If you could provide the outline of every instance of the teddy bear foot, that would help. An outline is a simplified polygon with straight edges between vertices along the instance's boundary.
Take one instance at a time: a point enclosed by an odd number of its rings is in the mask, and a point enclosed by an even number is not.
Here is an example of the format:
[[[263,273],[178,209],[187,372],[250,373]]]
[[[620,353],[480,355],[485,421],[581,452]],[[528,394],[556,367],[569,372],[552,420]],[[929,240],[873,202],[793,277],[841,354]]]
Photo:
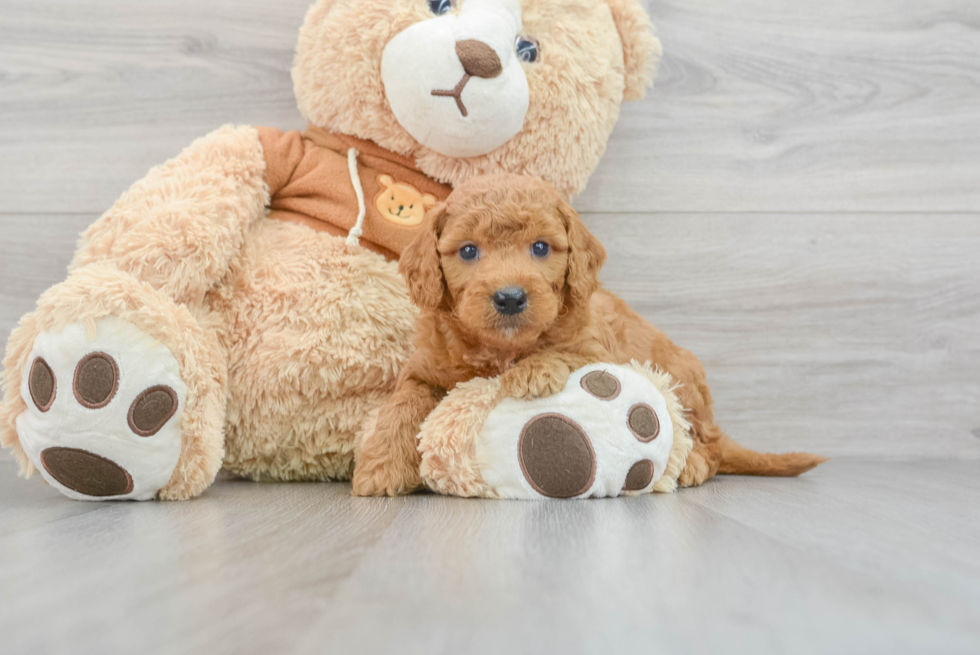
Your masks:
[[[5,397],[0,408],[0,443],[12,450],[25,477],[39,471],[46,481],[70,498],[81,500],[110,500],[187,499],[200,493],[213,481],[223,459],[223,432],[227,364],[214,332],[203,328],[185,306],[176,304],[159,291],[125,273],[104,265],[81,268],[40,297],[37,310],[25,316],[9,338],[4,364]]]
[[[499,381],[476,380],[461,386],[448,395],[423,426],[420,438],[423,476],[430,487],[445,494],[522,499],[611,497],[673,490],[692,443],[669,375],[635,363],[625,366],[603,364],[586,366],[573,373],[563,391],[553,396],[527,401],[499,397]]]
[[[28,366],[24,369],[21,390],[29,408],[16,421],[19,440],[26,454],[48,482],[69,497],[81,500],[125,499],[150,500],[169,482],[182,451],[180,426],[187,391],[174,356],[167,348],[129,323],[110,317],[97,321],[92,336],[81,323],[70,324],[59,333],[43,332],[36,337]]]

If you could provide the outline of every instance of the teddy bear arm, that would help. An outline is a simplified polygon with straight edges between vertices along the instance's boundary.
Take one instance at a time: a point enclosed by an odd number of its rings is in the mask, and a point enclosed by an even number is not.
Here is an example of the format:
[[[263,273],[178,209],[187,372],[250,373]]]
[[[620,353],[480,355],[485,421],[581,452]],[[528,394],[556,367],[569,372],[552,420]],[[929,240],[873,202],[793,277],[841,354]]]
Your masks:
[[[216,283],[225,277],[229,266],[243,246],[248,228],[263,216],[269,197],[265,176],[266,164],[258,129],[246,126],[226,126],[194,142],[175,158],[155,168],[123,194],[117,202],[83,234],[71,268],[76,270],[91,264],[107,264],[152,286],[179,304],[200,305]]]

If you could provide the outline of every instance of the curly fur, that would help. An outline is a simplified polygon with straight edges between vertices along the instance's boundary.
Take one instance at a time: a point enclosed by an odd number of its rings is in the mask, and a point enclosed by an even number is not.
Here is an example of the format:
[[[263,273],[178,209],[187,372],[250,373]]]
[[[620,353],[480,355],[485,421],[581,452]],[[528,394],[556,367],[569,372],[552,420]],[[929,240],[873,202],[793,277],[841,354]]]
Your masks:
[[[496,175],[466,181],[426,217],[425,231],[403,254],[400,270],[407,279],[412,298],[423,310],[417,326],[414,353],[399,378],[393,398],[381,410],[376,430],[363,443],[353,482],[356,495],[398,494],[412,491],[421,484],[415,438],[424,419],[449,390],[474,378],[499,376],[502,395],[527,399],[561,392],[570,374],[581,366],[601,362],[651,361],[679,383],[676,393],[687,414],[695,446],[678,477],[682,485],[698,485],[719,472],[796,476],[825,460],[805,454],[745,456],[751,452],[732,442],[714,423],[711,397],[700,361],[599,285],[598,274],[606,251],[554,189],[541,181],[515,175]],[[527,291],[527,308],[515,316],[502,316],[494,311],[491,299],[494,290],[518,285]],[[463,261],[458,253],[463,245],[475,245],[480,252],[477,261]],[[548,257],[534,257],[530,246],[540,240],[550,245]]]

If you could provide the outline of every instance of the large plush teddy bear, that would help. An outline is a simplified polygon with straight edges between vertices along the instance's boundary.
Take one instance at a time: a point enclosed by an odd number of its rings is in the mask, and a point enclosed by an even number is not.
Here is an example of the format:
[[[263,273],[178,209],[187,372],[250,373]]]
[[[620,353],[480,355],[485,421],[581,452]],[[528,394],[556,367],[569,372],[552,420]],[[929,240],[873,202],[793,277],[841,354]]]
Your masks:
[[[354,469],[358,436],[389,392],[409,352],[415,314],[395,262],[429,207],[445,198],[455,184],[477,174],[505,171],[538,176],[569,197],[582,189],[605,147],[623,101],[642,97],[661,49],[637,0],[319,0],[311,7],[299,37],[293,77],[300,109],[310,123],[305,133],[229,125],[197,141],[133,186],[82,237],[67,279],[48,290],[11,335],[6,349],[0,437],[28,476],[38,471],[64,494],[77,499],[188,499],[208,488],[221,466],[244,477],[277,480],[347,480]],[[510,480],[515,466],[498,471],[477,456],[477,438],[500,433],[500,444],[519,439],[513,421],[546,409],[549,399],[509,408],[490,381],[482,379],[450,394],[422,431],[423,471],[431,488],[464,495],[535,496],[536,483]],[[570,382],[581,395],[599,399],[612,382],[632,383],[622,402],[640,393],[672,435],[625,457],[603,489],[583,488],[579,496],[673,488],[691,444],[667,377],[640,365],[600,370],[590,389],[584,369]],[[540,453],[529,454],[539,477],[555,476]],[[574,395],[561,401],[586,409]],[[651,463],[631,468],[633,455]]]

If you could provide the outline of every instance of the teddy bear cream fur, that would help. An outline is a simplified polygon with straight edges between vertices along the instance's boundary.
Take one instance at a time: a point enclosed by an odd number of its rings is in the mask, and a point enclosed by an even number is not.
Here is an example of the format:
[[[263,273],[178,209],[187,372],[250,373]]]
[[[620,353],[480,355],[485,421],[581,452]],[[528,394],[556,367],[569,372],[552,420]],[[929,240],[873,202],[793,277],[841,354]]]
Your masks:
[[[649,84],[661,49],[637,0],[317,0],[300,32],[293,76],[299,107],[310,123],[306,133],[230,125],[200,139],[138,182],[83,234],[66,280],[46,291],[9,337],[4,363],[0,442],[13,452],[25,476],[39,472],[64,494],[77,499],[188,499],[208,488],[221,466],[255,480],[329,480],[350,478],[354,465],[357,434],[389,393],[409,350],[416,311],[397,272],[397,258],[426,206],[446,197],[452,186],[476,174],[506,171],[541,177],[569,197],[582,190],[604,150],[623,101],[640,98]]]

